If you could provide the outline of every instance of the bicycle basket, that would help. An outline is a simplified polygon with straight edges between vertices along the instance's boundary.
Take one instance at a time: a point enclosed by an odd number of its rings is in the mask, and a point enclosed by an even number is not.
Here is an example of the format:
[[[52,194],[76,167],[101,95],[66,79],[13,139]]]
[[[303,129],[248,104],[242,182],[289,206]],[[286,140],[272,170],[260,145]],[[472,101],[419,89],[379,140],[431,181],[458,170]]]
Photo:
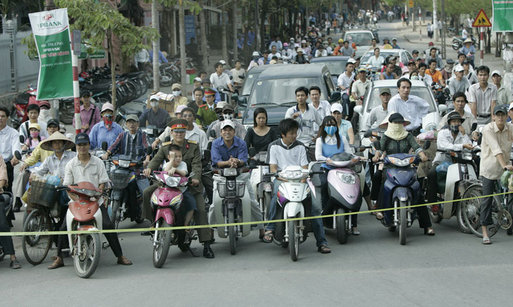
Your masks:
[[[52,207],[56,200],[56,194],[57,194],[55,186],[41,181],[32,181],[29,196],[29,203],[38,205],[46,207]]]

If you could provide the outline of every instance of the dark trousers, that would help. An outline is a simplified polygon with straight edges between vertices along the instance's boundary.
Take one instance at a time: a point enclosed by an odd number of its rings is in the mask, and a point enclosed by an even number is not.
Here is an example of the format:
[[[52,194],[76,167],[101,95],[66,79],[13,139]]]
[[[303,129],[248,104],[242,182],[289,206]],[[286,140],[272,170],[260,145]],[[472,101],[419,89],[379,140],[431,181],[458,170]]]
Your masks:
[[[427,199],[429,203],[437,202],[437,198],[438,182],[436,168],[439,164],[440,163],[434,163],[427,175],[427,185],[428,183],[427,190]]]
[[[119,257],[123,255],[120,243],[118,237],[117,233],[104,233],[105,236],[115,256]],[[100,208],[102,215],[102,225],[103,229],[114,229],[114,225],[110,219],[108,215],[107,208],[103,204]],[[58,256],[62,258],[62,249],[64,245],[68,235],[60,235],[58,238],[58,242],[57,246],[58,250]],[[61,232],[67,230],[65,221],[60,228]]]
[[[195,197],[197,209],[194,214],[194,218],[196,225],[208,225],[208,221],[206,212],[205,207],[205,200],[203,197],[202,193],[196,193],[190,190],[190,193]],[[151,222],[155,221],[154,220],[154,213],[150,203],[151,196],[156,189],[158,188],[158,184],[154,184],[144,190],[143,195],[143,218],[147,219]],[[212,233],[208,227],[197,229],[198,234],[200,243],[207,242],[212,240]]]
[[[493,224],[492,215],[492,205],[493,197],[487,197],[481,199],[480,214],[480,222],[482,226],[487,226]],[[494,193],[497,182],[497,180],[491,180],[481,176],[480,179],[482,183],[482,195],[489,195]]]
[[[12,237],[8,236],[7,237],[3,236],[1,237],[0,238],[0,245],[3,249],[4,253],[8,255],[13,255],[15,254]],[[2,202],[0,202],[0,232],[10,232],[10,229],[7,218],[4,212],[5,212],[5,208],[6,204]]]

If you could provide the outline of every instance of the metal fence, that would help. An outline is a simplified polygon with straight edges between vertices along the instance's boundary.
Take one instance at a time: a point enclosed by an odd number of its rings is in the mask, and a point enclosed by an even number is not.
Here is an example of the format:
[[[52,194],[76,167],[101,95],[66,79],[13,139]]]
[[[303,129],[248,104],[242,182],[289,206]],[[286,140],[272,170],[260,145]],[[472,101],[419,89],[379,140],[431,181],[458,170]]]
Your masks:
[[[10,52],[11,38],[10,34],[0,34],[0,95],[13,91],[11,87],[15,87],[14,91],[22,90],[26,88],[29,83],[33,83],[35,87],[37,81],[39,66],[39,60],[30,60],[26,54],[27,47],[20,42],[25,37],[31,34],[31,32],[17,32],[14,41],[14,57],[12,57]],[[14,58],[15,65],[12,65],[12,59]]]

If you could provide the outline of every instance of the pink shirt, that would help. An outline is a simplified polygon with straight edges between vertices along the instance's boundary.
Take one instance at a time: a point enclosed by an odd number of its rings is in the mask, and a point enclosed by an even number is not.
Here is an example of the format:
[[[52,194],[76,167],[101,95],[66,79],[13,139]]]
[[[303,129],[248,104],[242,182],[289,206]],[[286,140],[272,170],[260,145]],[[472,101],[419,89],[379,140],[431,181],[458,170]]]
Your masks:
[[[89,127],[87,130],[81,131],[88,134],[93,126],[101,120],[100,111],[98,107],[91,103],[89,109],[86,110],[82,104],[80,107],[80,111],[81,125],[83,126],[89,124]],[[73,117],[73,126],[75,126],[75,121]],[[92,120],[91,120],[91,116],[93,117]],[[91,121],[90,125],[89,123]]]

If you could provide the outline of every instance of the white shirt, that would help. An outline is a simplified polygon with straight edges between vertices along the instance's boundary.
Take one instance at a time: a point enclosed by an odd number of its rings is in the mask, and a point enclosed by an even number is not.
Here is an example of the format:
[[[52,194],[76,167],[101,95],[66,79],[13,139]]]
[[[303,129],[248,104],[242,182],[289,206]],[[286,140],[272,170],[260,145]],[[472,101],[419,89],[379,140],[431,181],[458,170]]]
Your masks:
[[[422,76],[419,74],[418,76],[421,81],[425,81],[423,82],[430,88],[433,81],[431,76],[426,73],[424,74],[426,75]]]
[[[4,129],[0,130],[0,153],[4,160],[7,161],[11,159],[14,155],[15,151],[19,151],[21,154],[21,147],[19,139],[19,134],[16,130],[9,126],[6,126]]]
[[[220,75],[219,75],[215,72],[213,73],[212,73],[210,77],[210,81],[213,86],[215,89],[222,88],[227,89],[227,85],[232,83],[228,75],[224,72]]]
[[[104,162],[99,158],[91,155],[90,159],[86,165],[83,165],[81,161],[78,160],[78,156],[75,157],[68,162],[65,168],[65,174],[64,178],[63,185],[68,185],[75,184],[81,182],[88,182],[92,183],[96,188],[101,184],[109,182],[109,178],[104,165]]]
[[[446,128],[439,131],[437,137],[437,149],[442,150],[446,150],[461,151],[464,144],[470,144],[472,143],[468,135],[460,133],[454,139],[451,132],[448,128]],[[446,154],[441,152],[437,152],[435,157],[432,163],[441,162],[451,162],[451,160]]]
[[[76,156],[76,152],[68,151],[64,151],[60,161],[54,153],[52,155],[45,159],[43,163],[32,171],[41,177],[45,176],[47,174],[57,176],[62,179],[65,177],[65,168],[68,162],[72,160]]]
[[[322,119],[318,112],[313,108],[307,106],[306,111],[294,119],[299,123],[299,128],[298,133],[297,140],[301,142],[307,146],[311,143],[317,132],[314,128],[320,126],[322,122]],[[290,107],[285,114],[285,118],[292,118],[292,115],[297,112],[301,112],[296,106]],[[314,125],[317,124],[317,126]]]
[[[317,49],[315,53],[315,57],[324,57],[328,55],[328,53],[326,49],[323,49],[322,51],[318,49]]]
[[[377,68],[381,68],[384,62],[384,58],[381,56],[380,55],[377,59],[374,54],[372,57],[371,56],[367,62],[367,64],[373,67]]]
[[[345,89],[342,91],[348,91],[352,81],[354,80],[354,74],[353,72],[349,78],[346,73],[345,71],[344,73],[340,74],[337,80],[337,84],[341,89]]]
[[[369,129],[373,129],[378,128],[378,127],[384,120],[388,114],[388,110],[385,110],[382,105],[380,105],[373,108],[370,113],[364,128],[363,131],[368,131]]]
[[[297,141],[286,147],[281,138],[274,141],[269,145],[268,164],[273,164],[278,166],[278,170],[282,170],[289,166],[304,166],[308,165],[307,155],[305,146]]]
[[[245,70],[242,68],[238,70],[234,68],[231,71],[233,77],[233,81],[237,83],[243,83],[243,79],[240,78],[240,77],[245,75]]]
[[[406,126],[406,130],[410,131],[416,129],[422,125],[422,118],[428,114],[429,108],[429,103],[425,100],[417,96],[409,95],[408,100],[406,101],[402,100],[399,94],[394,95],[388,103],[388,113],[391,114],[396,113],[400,113],[403,117],[411,122],[411,125]]]
[[[468,99],[469,103],[477,103],[477,116],[489,116],[491,113],[491,101],[497,101],[497,87],[493,84],[488,84],[486,89],[483,91],[480,87],[479,82],[470,86],[468,90]]]

